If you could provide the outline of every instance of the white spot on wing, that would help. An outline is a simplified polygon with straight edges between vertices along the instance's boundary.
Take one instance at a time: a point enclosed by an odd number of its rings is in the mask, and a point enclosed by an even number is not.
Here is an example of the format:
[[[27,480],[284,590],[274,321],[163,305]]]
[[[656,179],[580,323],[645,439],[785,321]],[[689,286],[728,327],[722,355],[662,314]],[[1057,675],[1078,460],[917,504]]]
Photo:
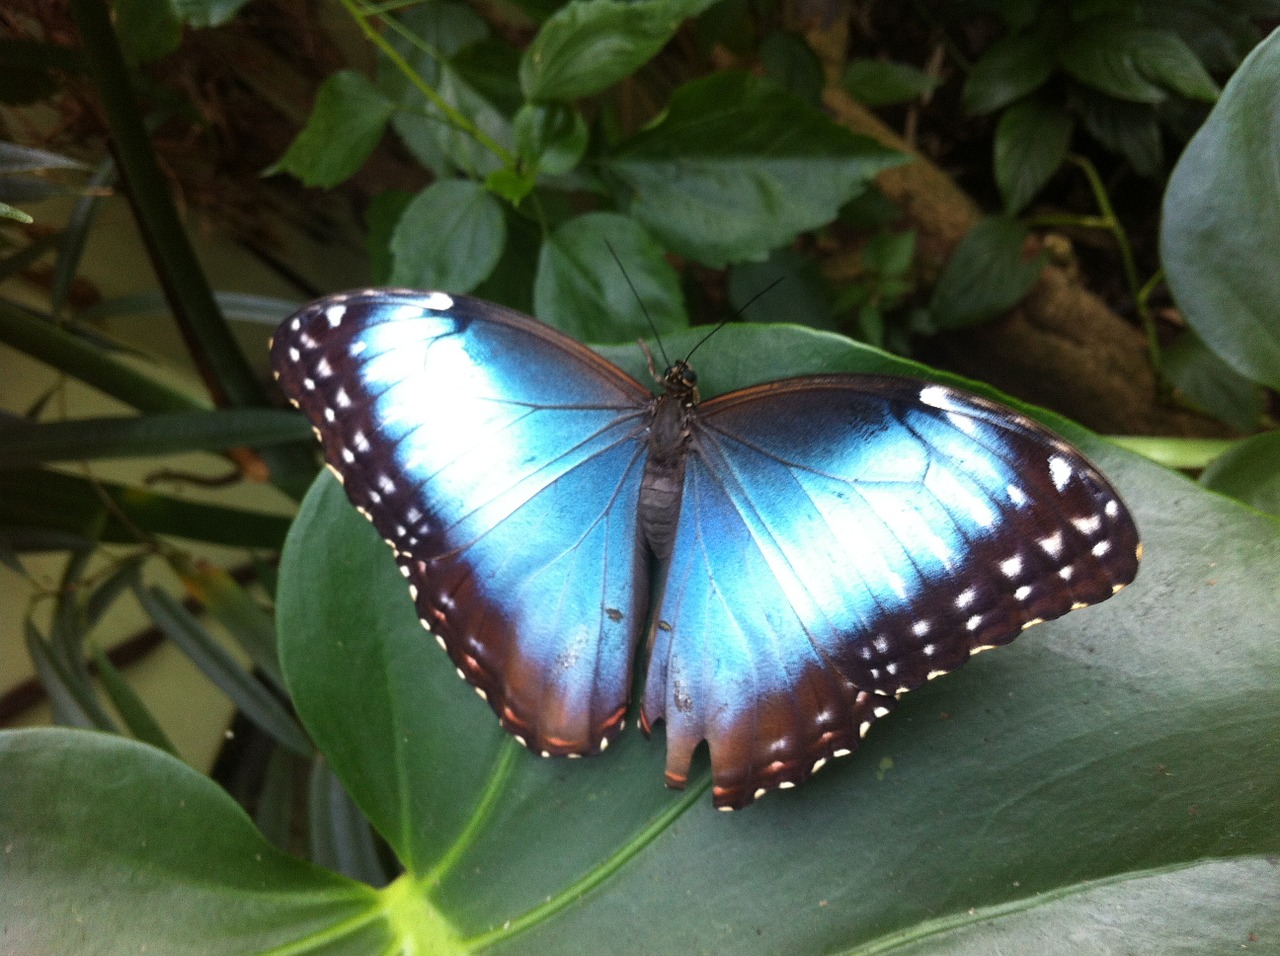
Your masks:
[[[1001,562],[999,566],[1002,573],[1007,577],[1012,578],[1021,573],[1023,566],[1021,556],[1015,555]]]
[[[955,603],[956,608],[961,609],[967,608],[973,601],[976,596],[976,590],[970,587],[957,596]]]
[[[1057,491],[1064,491],[1072,475],[1072,470],[1068,461],[1060,456],[1054,455],[1049,458],[1049,470],[1051,479]]]
[[[1052,556],[1057,556],[1062,550],[1063,541],[1061,532],[1055,532],[1053,535],[1040,539],[1038,543],[1042,549],[1048,554]]]
[[[1011,502],[1016,506],[1020,507],[1026,504],[1028,499],[1026,495],[1018,486],[1010,484],[1006,488],[1006,492]]]
[[[346,306],[342,304],[338,304],[329,307],[325,310],[325,314],[330,326],[335,328],[341,323],[346,311]]]
[[[1095,533],[1101,529],[1101,518],[1095,514],[1086,518],[1081,518],[1073,519],[1072,523],[1078,531],[1087,536]]]
[[[423,308],[432,311],[446,311],[453,308],[454,304],[452,297],[443,292],[437,291],[433,291],[424,295],[422,299]]]

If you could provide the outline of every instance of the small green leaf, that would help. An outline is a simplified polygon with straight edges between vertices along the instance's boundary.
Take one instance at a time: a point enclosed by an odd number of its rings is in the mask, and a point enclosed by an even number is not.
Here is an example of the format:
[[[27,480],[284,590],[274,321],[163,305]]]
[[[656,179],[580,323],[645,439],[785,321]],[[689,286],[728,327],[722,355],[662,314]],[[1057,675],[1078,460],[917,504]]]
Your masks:
[[[182,24],[171,2],[158,2],[154,0],[115,0],[114,7],[116,33],[124,56],[131,65],[147,63],[167,55],[177,49],[181,40]]]
[[[217,686],[228,696],[240,711],[279,743],[300,756],[308,756],[313,752],[309,739],[284,707],[263,684],[235,660],[182,604],[160,588],[139,586],[134,591],[147,613],[173,643]]]
[[[8,218],[27,225],[31,224],[35,221],[29,214],[6,203],[0,201],[0,218]]]
[[[993,215],[982,221],[965,236],[938,281],[928,307],[936,329],[956,329],[978,324],[1000,315],[1015,305],[1033,285],[1043,268],[1043,255],[1027,260],[1022,253],[1028,230],[1015,220]]]
[[[878,60],[864,59],[851,62],[841,81],[841,85],[858,101],[872,108],[914,100],[936,88],[940,82],[939,78],[930,75],[909,64]]]
[[[525,52],[520,67],[520,85],[530,101],[569,100],[598,93],[632,73],[654,56],[671,38],[682,21],[711,5],[711,0],[573,0],[547,19]]]
[[[532,191],[536,181],[536,171],[520,172],[505,168],[492,171],[485,179],[484,186],[487,192],[503,199],[516,208]]]
[[[1139,53],[1146,44],[1162,42],[1157,38],[1170,34],[1136,27],[1122,18],[1100,17],[1090,21],[1084,27],[1075,29],[1057,52],[1058,61],[1065,71],[1085,85],[1123,100],[1152,104],[1162,102],[1167,96],[1166,89],[1148,79],[1146,71],[1138,66]]]
[[[392,235],[391,247],[394,263],[391,280],[394,285],[463,293],[471,290],[491,273],[501,254],[505,241],[505,225],[501,205],[481,186],[466,179],[440,180],[425,189],[407,206]]]
[[[1280,115],[1280,32],[1274,32],[1246,60],[1231,80],[1203,126],[1184,151],[1173,172],[1163,203],[1161,253],[1168,284],[1186,320],[1199,337],[1239,373],[1274,389],[1280,388],[1280,274],[1267,251],[1280,247],[1280,129],[1258,118]]]
[[[206,412],[175,412],[123,417],[98,418],[36,424],[20,420],[0,421],[0,469],[25,469],[44,462],[158,456],[197,451],[217,451],[249,445],[263,446],[309,439],[310,433],[306,420],[294,412],[274,409],[232,409]]]
[[[1188,330],[1162,351],[1161,371],[1170,384],[1177,389],[1180,397],[1190,406],[1211,415],[1242,432],[1248,432],[1257,427],[1264,408],[1263,390],[1258,384],[1243,376],[1205,345],[1194,332]]]
[[[26,539],[34,542],[38,533],[49,547],[68,547],[72,541],[63,532],[95,541],[137,543],[139,527],[152,534],[169,535],[241,547],[278,548],[289,525],[287,517],[190,501],[140,488],[96,479],[92,481],[48,469],[0,470],[0,525],[27,530]]]
[[[798,34],[787,31],[776,31],[767,35],[760,44],[759,56],[766,75],[780,86],[813,106],[820,106],[822,92],[825,81],[822,64],[808,43]]]
[[[331,188],[355,174],[368,158],[382,137],[387,123],[395,110],[395,105],[362,74],[351,70],[343,70],[328,77],[319,88],[310,117],[284,155],[264,173],[290,172],[311,187]]]
[[[578,111],[569,105],[556,103],[544,105],[530,103],[523,105],[515,117],[514,126],[517,148],[521,156],[537,171],[553,175],[566,174],[578,165],[587,147],[589,136],[586,122]]]
[[[277,653],[276,633],[273,619],[244,588],[222,569],[208,562],[191,562],[178,556],[171,556],[170,563],[188,591],[230,634],[260,672],[273,684],[283,691],[284,685]]]
[[[90,647],[96,671],[109,698],[130,732],[139,740],[177,757],[177,750],[146,705],[98,645],[94,643]]]
[[[646,312],[661,334],[687,325],[678,275],[664,257],[662,248],[632,219],[613,213],[591,213],[568,220],[546,239],[540,253],[534,287],[535,312],[539,317],[583,342],[621,342],[652,334]],[[622,265],[609,253],[610,246]]]
[[[86,728],[114,732],[115,728],[96,700],[91,686],[82,681],[61,662],[53,648],[29,619],[24,622],[26,649],[40,683],[52,706],[54,721],[62,726]]]
[[[13,143],[0,142],[0,174],[11,176],[21,173],[57,169],[69,169],[88,170],[88,166],[79,160],[49,151]]]
[[[214,27],[223,25],[230,20],[248,0],[166,0],[180,16],[183,22],[192,27]]]
[[[1071,100],[1087,131],[1107,148],[1122,155],[1140,175],[1150,177],[1157,175],[1161,170],[1163,163],[1163,147],[1156,106],[1150,104],[1130,102],[1080,87],[1071,93]]]
[[[1188,98],[1209,102],[1215,101],[1221,91],[1192,51],[1177,34],[1170,30],[1145,30],[1133,45],[1133,63],[1146,78]]]
[[[965,83],[963,94],[964,104],[968,112],[975,114],[989,113],[1029,95],[1045,83],[1054,72],[1054,38],[1045,31],[1037,30],[1030,33],[1012,35],[993,44],[974,65]]]
[[[994,166],[995,176],[1008,214],[1015,215],[1024,208],[1065,161],[1074,125],[1071,115],[1055,102],[1045,97],[1033,96],[1014,104],[1004,111],[997,126],[994,147]]]
[[[602,163],[628,211],[670,250],[714,267],[735,261],[762,258],[800,233],[833,221],[840,207],[865,189],[877,172],[906,160],[905,156],[840,127],[818,110],[770,82],[739,73],[718,73],[689,83],[676,90],[664,119],[619,145]]]
[[[1208,466],[1200,477],[1200,482],[1207,487],[1237,499],[1273,515],[1280,516],[1280,431],[1271,431],[1242,440]]]

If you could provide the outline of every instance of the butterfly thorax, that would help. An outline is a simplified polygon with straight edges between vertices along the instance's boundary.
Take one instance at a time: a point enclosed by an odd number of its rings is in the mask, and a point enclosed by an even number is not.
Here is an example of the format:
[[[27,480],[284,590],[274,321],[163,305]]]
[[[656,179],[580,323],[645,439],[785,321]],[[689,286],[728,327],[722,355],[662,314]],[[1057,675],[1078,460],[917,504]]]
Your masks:
[[[664,394],[656,400],[647,442],[647,454],[638,507],[639,524],[645,540],[653,554],[661,561],[665,561],[671,554],[680,508],[685,468],[686,447],[689,440],[691,411],[697,401],[696,375],[684,362],[678,362],[663,375]]]

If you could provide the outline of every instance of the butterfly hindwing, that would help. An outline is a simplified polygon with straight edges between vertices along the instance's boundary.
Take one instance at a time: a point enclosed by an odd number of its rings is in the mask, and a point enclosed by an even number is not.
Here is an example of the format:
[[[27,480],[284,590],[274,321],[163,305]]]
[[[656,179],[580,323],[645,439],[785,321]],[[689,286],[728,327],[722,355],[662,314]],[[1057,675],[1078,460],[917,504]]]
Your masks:
[[[959,666],[978,650],[1010,641],[1027,626],[1109,597],[1136,574],[1138,544],[1135,526],[1105,479],[1072,447],[1030,419],[975,396],[915,380],[867,376],[828,376],[771,383],[707,401],[695,409],[686,465],[683,501],[667,578],[655,621],[642,716],[643,724],[666,723],[669,783],[682,785],[693,749],[705,738],[709,746],[717,806],[743,806],[764,790],[799,783],[831,757],[850,751],[874,719],[888,712],[898,695]]]
[[[272,346],[273,362],[283,389],[314,423],[329,464],[342,480],[350,498],[390,544],[424,623],[510,731],[537,752],[581,755],[601,750],[623,725],[634,649],[648,610],[648,571],[635,524],[651,395],[630,377],[571,340],[526,316],[470,297],[393,290],[371,290],[327,298],[304,309],[278,331]]]

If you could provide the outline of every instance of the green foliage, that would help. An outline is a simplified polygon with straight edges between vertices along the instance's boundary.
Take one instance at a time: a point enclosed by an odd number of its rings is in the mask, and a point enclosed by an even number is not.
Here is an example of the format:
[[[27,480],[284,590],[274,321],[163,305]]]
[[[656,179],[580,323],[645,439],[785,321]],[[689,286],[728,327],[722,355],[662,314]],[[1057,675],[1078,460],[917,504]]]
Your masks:
[[[1028,234],[1026,228],[1014,220],[994,215],[978,224],[967,234],[939,279],[929,309],[933,326],[942,329],[961,328],[983,322],[1005,312],[1022,298],[1039,275],[1043,264],[1042,256],[1025,258],[1022,251]]]
[[[858,60],[848,65],[840,84],[860,102],[872,107],[883,106],[912,100],[934,89],[941,81],[907,64],[888,62],[876,60]]]
[[[127,66],[180,51],[181,30],[211,28],[235,15],[240,0],[118,0],[113,28],[101,0],[71,0],[84,51],[0,44],[0,95],[46,96],[59,70],[83,69],[103,98],[120,164],[166,295],[104,304],[98,312],[159,313],[182,328],[208,397],[177,391],[85,321],[68,295],[100,196],[118,172],[31,150],[0,150],[4,172],[82,203],[62,234],[18,237],[0,252],[4,278],[55,254],[55,309],[43,315],[0,299],[0,341],[128,405],[131,416],[50,422],[48,396],[0,426],[0,563],[21,571],[29,551],[65,554],[63,580],[25,624],[27,650],[63,729],[0,733],[0,811],[0,938],[36,952],[599,952],[602,939],[650,952],[1031,951],[1050,938],[1171,952],[1215,951],[1280,934],[1272,863],[1280,851],[1277,776],[1276,522],[1030,408],[1087,448],[1137,512],[1148,555],[1137,584],[1110,603],[1038,629],[1013,646],[911,696],[857,756],[729,818],[710,812],[705,765],[683,795],[661,787],[662,743],[630,731],[594,761],[541,761],[515,746],[422,632],[386,549],[325,474],[310,487],[284,546],[276,619],[267,610],[286,518],[97,477],[102,459],[206,450],[300,498],[317,464],[298,417],[273,409],[227,327],[227,312],[282,319],[293,304],[213,295],[188,243],[148,139]],[[1231,71],[1259,39],[1250,16],[1280,12],[1269,0],[986,1],[1007,29],[974,63],[963,92],[974,113],[998,112],[992,160],[1006,212],[975,227],[929,290],[916,275],[919,240],[870,181],[906,158],[836,124],[820,107],[822,68],[800,36],[778,29],[769,6],[684,0],[519,2],[532,22],[504,32],[470,6],[447,0],[401,8],[341,0],[379,54],[375,76],[340,70],[318,89],[311,118],[273,169],[328,188],[353,175],[388,133],[432,176],[426,188],[378,195],[366,210],[374,280],[469,291],[536,314],[585,341],[625,343],[656,328],[672,356],[693,348],[710,269],[744,319],[698,353],[704,396],[794,374],[858,371],[948,377],[824,330],[838,329],[904,353],[914,334],[966,327],[1008,311],[1039,276],[1043,260],[1023,256],[1028,226],[1013,219],[1063,163],[1080,128],[1145,172],[1157,172],[1170,113],[1217,96],[1212,74]],[[1165,353],[1168,382],[1190,401],[1245,429],[1265,420],[1261,385],[1279,388],[1272,231],[1280,219],[1267,117],[1274,114],[1274,37],[1247,59],[1182,161],[1166,198],[1163,254],[1169,282],[1195,334]],[[173,746],[95,629],[118,601],[132,601],[270,740],[265,782],[251,796],[255,822],[210,780],[163,752]],[[1241,441],[1204,473],[1204,485],[1276,514],[1276,434]],[[847,69],[842,86],[870,105],[905,103],[939,82],[904,64],[867,58]],[[1147,291],[1097,171],[1081,162],[1141,313]],[[250,551],[263,589],[191,557],[188,540]],[[760,70],[715,73],[670,55],[675,37],[683,51],[720,43]],[[833,283],[813,251],[857,235],[857,277]],[[600,351],[646,381],[645,355],[629,343]],[[154,573],[176,571],[185,599]],[[779,276],[782,288],[747,304]]]
[[[1200,0],[1123,0],[1106,3],[1078,0],[1062,3],[1045,0],[997,0],[991,4],[1001,13],[1009,32],[986,49],[973,65],[963,89],[966,107],[976,115],[1004,110],[997,141],[996,176],[1008,212],[1017,213],[1035,196],[1061,164],[1076,120],[1097,140],[1122,156],[1143,176],[1156,176],[1164,164],[1161,132],[1189,104],[1214,102],[1219,90],[1210,72],[1230,72],[1261,38],[1251,19],[1266,10],[1280,11],[1277,3],[1207,3]]]
[[[332,187],[353,175],[366,160],[381,138],[395,107],[368,79],[353,70],[342,70],[328,78],[318,90],[314,108],[307,125],[296,138],[286,154],[266,172],[290,172],[309,186]]]

